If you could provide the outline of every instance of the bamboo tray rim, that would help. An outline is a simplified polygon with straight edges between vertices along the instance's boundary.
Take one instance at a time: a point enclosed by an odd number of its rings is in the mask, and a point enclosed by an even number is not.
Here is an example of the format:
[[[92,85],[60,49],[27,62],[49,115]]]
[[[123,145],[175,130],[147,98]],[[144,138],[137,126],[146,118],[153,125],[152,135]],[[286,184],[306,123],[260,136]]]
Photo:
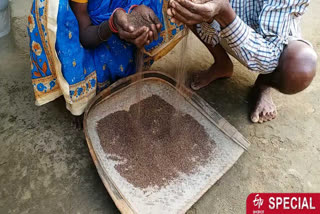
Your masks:
[[[135,213],[130,204],[120,192],[116,186],[105,172],[98,160],[97,155],[93,148],[93,145],[90,139],[87,123],[88,116],[91,109],[109,97],[114,96],[123,90],[140,81],[155,80],[169,84],[176,89],[179,94],[186,98],[188,102],[217,127],[236,144],[246,151],[250,144],[246,138],[239,132],[215,110],[198,95],[190,89],[180,84],[173,78],[167,74],[156,71],[145,71],[147,72],[138,73],[128,77],[119,80],[101,92],[90,102],[85,111],[84,116],[84,132],[89,150],[90,153],[99,175],[107,190],[120,212],[128,214]],[[200,196],[196,198],[192,204],[184,208],[185,212],[211,187],[207,187],[205,191],[201,192]]]

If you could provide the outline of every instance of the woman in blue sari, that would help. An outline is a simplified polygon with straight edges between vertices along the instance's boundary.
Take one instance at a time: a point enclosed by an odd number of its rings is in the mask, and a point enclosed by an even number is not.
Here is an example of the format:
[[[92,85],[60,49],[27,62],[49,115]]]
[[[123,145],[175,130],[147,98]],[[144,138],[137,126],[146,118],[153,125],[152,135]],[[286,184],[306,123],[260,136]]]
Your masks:
[[[141,47],[146,53],[144,60],[146,65],[151,65],[153,61],[158,59],[170,50],[182,37],[182,27],[170,22],[166,14],[168,0],[69,0],[34,0],[30,15],[28,19],[28,27],[30,39],[30,49],[32,81],[36,98],[36,104],[40,105],[50,102],[63,94],[66,101],[67,107],[73,115],[81,115],[90,100],[100,91],[104,89],[117,80],[130,75],[136,73],[135,56],[136,50]],[[173,41],[173,45],[166,44]]]

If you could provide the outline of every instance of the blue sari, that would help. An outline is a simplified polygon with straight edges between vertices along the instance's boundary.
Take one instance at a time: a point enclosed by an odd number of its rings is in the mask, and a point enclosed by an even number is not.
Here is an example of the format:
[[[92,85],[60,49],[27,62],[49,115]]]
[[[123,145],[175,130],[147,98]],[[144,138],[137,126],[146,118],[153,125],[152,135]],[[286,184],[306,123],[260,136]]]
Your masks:
[[[107,40],[94,49],[85,49],[80,45],[78,23],[76,18],[70,7],[68,0],[35,0],[28,21],[28,25],[30,41],[31,70],[35,95],[36,97],[36,104],[41,105],[53,100],[63,94],[69,110],[76,115],[82,114],[89,101],[100,91],[104,89],[117,80],[135,73],[135,59],[136,47],[132,44],[120,39],[117,35],[113,35]],[[183,28],[172,23],[164,16],[167,6],[168,0],[89,0],[88,7],[88,12],[93,24],[98,25],[109,19],[115,8],[124,8],[127,12],[132,5],[145,5],[151,8],[158,17],[163,26],[162,31],[158,40],[145,47],[146,52],[152,53],[174,39]],[[48,23],[50,18],[50,7],[58,7],[56,18],[56,31],[51,30]],[[156,59],[161,57],[151,57],[146,55],[145,61],[149,66]],[[55,44],[50,46],[50,38],[56,38]],[[52,46],[55,46],[54,51]]]

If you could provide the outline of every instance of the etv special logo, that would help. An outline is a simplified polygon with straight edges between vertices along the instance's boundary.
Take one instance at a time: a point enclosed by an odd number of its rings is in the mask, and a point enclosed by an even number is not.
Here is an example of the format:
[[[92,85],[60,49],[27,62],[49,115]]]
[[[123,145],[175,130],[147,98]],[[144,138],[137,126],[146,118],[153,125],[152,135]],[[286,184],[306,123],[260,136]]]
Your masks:
[[[258,208],[259,210],[262,205],[263,205],[263,201],[265,200],[261,199],[261,196],[260,198],[258,193],[255,197],[254,201],[253,202],[254,206],[258,206]]]
[[[307,194],[307,193],[264,193],[253,193],[248,196],[247,201],[247,214],[300,214],[298,213],[305,214],[320,214],[320,194],[314,193]]]

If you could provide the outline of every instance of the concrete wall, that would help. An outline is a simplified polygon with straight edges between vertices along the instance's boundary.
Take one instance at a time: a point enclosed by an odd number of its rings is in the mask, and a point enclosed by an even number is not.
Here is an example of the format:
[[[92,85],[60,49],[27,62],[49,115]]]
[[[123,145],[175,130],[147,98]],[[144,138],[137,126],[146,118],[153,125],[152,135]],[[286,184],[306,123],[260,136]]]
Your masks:
[[[27,18],[30,12],[31,7],[33,0],[11,0],[10,3],[12,21],[11,19],[12,27],[12,34],[14,38],[16,44],[18,48],[22,49],[25,53],[29,51],[29,38],[27,32]]]

